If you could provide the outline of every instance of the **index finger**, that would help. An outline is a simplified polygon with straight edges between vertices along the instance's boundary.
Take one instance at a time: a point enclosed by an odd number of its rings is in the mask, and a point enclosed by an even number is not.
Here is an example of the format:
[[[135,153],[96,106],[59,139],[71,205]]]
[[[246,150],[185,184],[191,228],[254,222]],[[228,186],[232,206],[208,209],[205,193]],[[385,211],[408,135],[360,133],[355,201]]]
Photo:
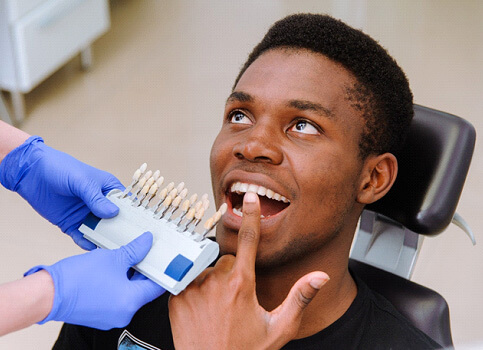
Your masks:
[[[244,195],[243,204],[243,212],[242,223],[238,235],[238,243],[236,256],[236,260],[234,265],[234,269],[253,273],[255,269],[255,264],[256,256],[260,234],[260,202],[257,194],[252,192],[248,192]]]

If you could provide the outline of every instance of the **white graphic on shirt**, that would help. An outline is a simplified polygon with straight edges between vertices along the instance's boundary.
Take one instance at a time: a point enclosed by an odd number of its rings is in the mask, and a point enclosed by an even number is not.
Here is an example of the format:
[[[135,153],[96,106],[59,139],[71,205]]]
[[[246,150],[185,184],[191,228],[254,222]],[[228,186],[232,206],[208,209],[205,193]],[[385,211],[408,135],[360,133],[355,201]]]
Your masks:
[[[162,350],[158,348],[146,343],[146,342],[140,340],[135,337],[126,330],[125,329],[119,338],[118,345],[118,350]]]

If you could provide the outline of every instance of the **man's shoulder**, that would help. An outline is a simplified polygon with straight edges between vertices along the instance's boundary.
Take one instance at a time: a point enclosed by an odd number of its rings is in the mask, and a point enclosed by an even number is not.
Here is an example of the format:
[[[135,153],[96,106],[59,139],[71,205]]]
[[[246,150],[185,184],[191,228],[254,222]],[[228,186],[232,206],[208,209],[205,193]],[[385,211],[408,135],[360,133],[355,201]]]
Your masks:
[[[293,341],[287,344],[286,349],[328,349],[332,348],[355,349],[437,349],[441,347],[429,337],[410,323],[405,317],[401,315],[389,301],[379,294],[373,291],[363,282],[356,278],[358,289],[357,297],[344,315],[328,327],[310,337]]]
[[[385,298],[376,292],[370,290],[370,310],[366,321],[369,325],[366,336],[364,340],[365,344],[364,348],[372,349],[385,348],[380,344],[390,344],[393,349],[438,349],[442,347],[422,331],[415,326],[405,317]]]

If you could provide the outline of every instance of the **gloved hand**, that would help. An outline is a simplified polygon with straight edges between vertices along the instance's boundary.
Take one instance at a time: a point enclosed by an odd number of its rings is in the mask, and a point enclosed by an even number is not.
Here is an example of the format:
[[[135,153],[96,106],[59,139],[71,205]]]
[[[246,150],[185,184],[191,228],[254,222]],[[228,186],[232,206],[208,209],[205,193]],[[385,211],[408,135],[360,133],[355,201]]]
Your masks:
[[[146,232],[127,245],[115,250],[99,249],[83,254],[67,258],[51,266],[38,266],[29,270],[25,275],[31,274],[43,269],[50,273],[54,283],[55,292],[52,310],[46,318],[38,324],[53,320],[105,330],[126,326],[140,307],[161,295],[165,290],[159,285],[137,272],[129,279],[128,270],[143,259],[152,246],[153,237],[150,232]]]
[[[123,185],[112,175],[81,162],[67,154],[46,146],[41,138],[37,136],[32,136],[23,144],[10,152],[0,164],[0,182],[8,189],[19,193],[38,213],[72,237],[79,246],[87,250],[94,249],[95,245],[84,238],[78,228],[91,210],[99,218],[109,218],[117,215],[119,208],[103,196],[113,189],[124,189]]]

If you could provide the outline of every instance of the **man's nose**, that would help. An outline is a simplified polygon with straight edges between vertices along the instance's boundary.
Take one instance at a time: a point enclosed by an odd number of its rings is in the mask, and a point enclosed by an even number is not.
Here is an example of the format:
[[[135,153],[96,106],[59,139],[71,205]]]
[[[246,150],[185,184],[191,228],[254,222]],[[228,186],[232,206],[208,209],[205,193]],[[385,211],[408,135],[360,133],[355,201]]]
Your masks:
[[[233,154],[239,159],[245,159],[251,162],[263,162],[276,165],[281,163],[283,160],[283,153],[281,147],[281,142],[280,137],[275,130],[268,130],[271,129],[260,125],[256,125],[249,131],[243,135],[240,136],[240,141],[235,144],[233,150]]]

